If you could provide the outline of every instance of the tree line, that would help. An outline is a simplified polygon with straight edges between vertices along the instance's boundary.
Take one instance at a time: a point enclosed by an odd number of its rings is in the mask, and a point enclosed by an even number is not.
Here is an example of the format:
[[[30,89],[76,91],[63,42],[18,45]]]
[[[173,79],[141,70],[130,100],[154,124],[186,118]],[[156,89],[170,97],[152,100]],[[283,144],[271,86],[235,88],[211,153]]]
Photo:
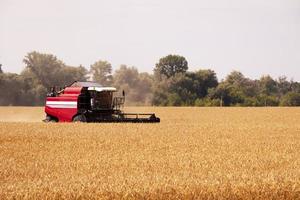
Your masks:
[[[140,73],[137,68],[122,65],[113,72],[112,66],[108,61],[100,60],[90,65],[89,69],[82,66],[69,66],[52,54],[45,54],[33,51],[27,54],[23,60],[25,67],[23,71],[19,74],[5,72],[0,68],[0,105],[4,106],[8,105],[37,106],[44,105],[45,98],[48,88],[55,86],[65,86],[77,80],[82,81],[86,81],[90,80],[95,81],[105,86],[115,86],[121,91],[126,90],[126,100],[129,105],[183,106],[300,106],[300,83],[290,80],[283,76],[275,79],[268,75],[263,76],[257,80],[253,80],[244,76],[240,71],[232,71],[224,80],[218,81],[216,74],[212,69],[200,69],[196,71],[188,71],[188,61],[183,56],[177,55],[169,55],[160,59],[153,68],[154,73],[150,74],[145,72]]]

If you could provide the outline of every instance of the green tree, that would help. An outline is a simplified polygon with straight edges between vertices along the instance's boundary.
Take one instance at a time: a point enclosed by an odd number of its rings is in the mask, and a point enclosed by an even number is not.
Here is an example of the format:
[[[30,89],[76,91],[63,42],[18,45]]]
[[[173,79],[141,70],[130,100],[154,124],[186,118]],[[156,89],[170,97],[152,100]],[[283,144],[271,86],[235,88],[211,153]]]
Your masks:
[[[139,74],[137,68],[133,67],[129,67],[125,65],[121,65],[119,69],[116,70],[113,76],[114,76],[114,84],[118,86],[125,85],[127,84],[128,85],[132,87],[138,84],[139,82],[138,76]]]
[[[0,64],[0,74],[4,73],[3,72],[2,68],[2,64]]]
[[[137,100],[143,104],[147,105],[151,105],[152,104],[153,90],[153,86],[154,80],[153,75],[148,74],[150,73],[142,72],[144,73],[139,73],[139,81],[140,83],[138,87],[137,87],[139,95],[139,100]]]
[[[291,91],[296,93],[300,93],[300,83],[298,82],[291,81],[290,83],[291,87]]]
[[[277,84],[276,82],[271,76],[267,75],[266,76],[262,76],[259,81],[260,92],[259,93],[258,98],[260,101],[260,105],[267,106],[274,106],[277,104],[278,106],[279,101],[277,100],[275,101],[278,90],[277,89]]]
[[[246,97],[245,90],[245,86],[248,80],[242,73],[237,71],[232,71],[226,78],[226,79],[219,84],[218,87],[213,90],[211,90],[209,96],[213,99],[219,99],[221,104],[225,106],[236,105],[242,105],[244,102]]]
[[[22,105],[33,106],[42,105],[44,104],[45,96],[47,92],[47,88],[40,83],[39,79],[37,79],[35,74],[28,68],[26,68],[21,72],[22,88],[22,92],[23,96],[22,100]]]
[[[229,106],[233,103],[232,90],[232,86],[225,82],[221,82],[216,88],[213,88],[209,90],[208,96],[211,100],[216,99],[218,99],[220,102],[220,106]]]
[[[284,95],[292,90],[292,80],[291,82],[287,81],[287,77],[283,76],[282,76],[280,77],[279,77],[277,81],[278,95],[280,97],[284,96]]]
[[[126,102],[129,104],[151,104],[150,100],[152,96],[152,88],[153,78],[147,73],[142,73],[140,74],[137,69],[138,68],[132,67],[128,67],[125,65],[121,65],[119,69],[116,70],[113,76],[114,78],[114,84],[118,89],[122,91],[123,89],[126,93]]]
[[[267,75],[266,76],[262,76],[259,81],[260,87],[260,92],[263,94],[268,95],[268,96],[276,93],[277,91],[277,86],[276,82],[271,76]]]
[[[105,86],[107,86],[111,85],[113,80],[112,71],[112,67],[110,63],[106,61],[98,60],[100,61],[98,61],[91,65],[90,70],[91,75],[92,73],[92,77],[93,81],[95,81]]]
[[[180,94],[174,93],[169,93],[167,96],[167,106],[181,106],[182,104],[182,98],[178,95]]]
[[[23,104],[28,105],[43,105],[46,94],[49,87],[56,86],[63,86],[68,85],[77,80],[80,81],[85,81],[86,79],[87,70],[82,66],[76,67],[66,66],[62,61],[57,59],[54,55],[50,54],[45,54],[39,53],[34,51],[27,54],[23,60],[26,66],[24,70],[22,71],[21,76],[23,84],[22,85],[23,90],[22,91],[24,97]]]
[[[81,65],[78,67],[68,66],[64,66],[60,69],[60,73],[58,75],[59,83],[63,84],[62,85],[62,86],[70,84],[74,82],[75,81],[86,81],[87,79],[87,72],[86,68]]]
[[[300,93],[290,92],[289,92],[285,95],[284,95],[280,103],[281,106],[300,106]]]
[[[48,88],[52,86],[62,86],[67,85],[77,80],[82,81],[86,80],[86,76],[87,72],[84,67],[80,66],[81,67],[74,67],[66,66],[62,61],[57,59],[55,55],[49,54],[45,54],[39,53],[34,51],[27,54],[23,60],[26,65],[25,70],[29,70],[34,76],[34,77],[43,87]]]
[[[0,100],[0,105],[4,106],[13,105],[18,105],[22,104],[22,100],[23,100],[21,95],[22,93],[22,84],[20,78],[21,77],[17,74],[11,73],[1,73],[0,76],[0,91],[1,95]]]
[[[194,92],[195,89],[193,84],[194,82],[194,80],[183,73],[177,73],[175,76],[169,79],[171,82],[169,88],[169,92],[172,93],[177,93],[180,98],[180,105],[183,106],[190,106],[194,105],[194,103],[197,97],[197,93]]]
[[[169,78],[173,76],[178,73],[185,73],[188,69],[188,63],[186,59],[182,56],[176,55],[168,55],[168,56],[161,58],[154,68],[154,74],[156,78],[160,80],[162,76],[167,76],[165,77]]]
[[[63,80],[59,80],[60,69],[64,66],[64,63],[56,58],[54,55],[49,54],[45,54],[39,53],[34,51],[27,54],[23,60],[26,65],[26,69],[27,68],[34,74],[36,79],[38,79],[41,84],[42,85],[47,88],[56,85],[60,84]]]
[[[208,94],[208,90],[211,88],[213,88],[217,87],[218,83],[217,76],[216,78],[216,73],[212,70],[208,70],[199,70],[195,72],[187,72],[186,75],[188,77],[192,80],[191,87],[190,85],[191,92],[195,93],[196,94],[198,98],[202,98],[206,96]]]
[[[168,103],[169,99],[168,97],[169,93],[169,88],[171,84],[172,84],[170,80],[165,77],[162,77],[160,81],[155,80],[155,82],[153,85],[153,91],[152,104],[158,106],[166,106],[170,103]]]
[[[179,72],[170,77],[164,76],[160,77],[160,81],[156,80],[154,85],[153,96],[153,105],[172,106],[191,106],[195,104],[196,99],[203,98],[208,94],[208,90],[217,86],[218,84],[217,78],[215,72],[211,70],[201,70],[194,72]]]
[[[230,84],[233,85],[240,86],[244,84],[242,83],[244,83],[246,79],[244,75],[241,72],[237,71],[233,71],[228,75],[227,76],[225,81]]]
[[[169,78],[165,77],[162,77],[162,80],[155,83],[154,87],[153,96],[153,101],[152,101],[154,105],[169,106],[184,106],[193,105],[197,97],[197,94],[193,92],[194,88],[193,87],[193,80],[189,77],[182,73],[178,73],[174,76]]]

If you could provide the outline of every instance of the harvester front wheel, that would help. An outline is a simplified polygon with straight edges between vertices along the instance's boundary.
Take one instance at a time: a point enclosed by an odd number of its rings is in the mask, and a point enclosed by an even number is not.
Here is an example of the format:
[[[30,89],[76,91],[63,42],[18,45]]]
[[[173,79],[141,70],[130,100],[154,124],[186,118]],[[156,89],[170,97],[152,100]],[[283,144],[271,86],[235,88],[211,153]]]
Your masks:
[[[45,117],[47,118],[42,121],[49,123],[54,123],[58,121],[58,120],[55,119],[55,118],[48,115]]]
[[[73,118],[73,122],[78,122],[76,123],[81,122],[87,122],[87,120],[85,116],[83,115],[78,115]]]

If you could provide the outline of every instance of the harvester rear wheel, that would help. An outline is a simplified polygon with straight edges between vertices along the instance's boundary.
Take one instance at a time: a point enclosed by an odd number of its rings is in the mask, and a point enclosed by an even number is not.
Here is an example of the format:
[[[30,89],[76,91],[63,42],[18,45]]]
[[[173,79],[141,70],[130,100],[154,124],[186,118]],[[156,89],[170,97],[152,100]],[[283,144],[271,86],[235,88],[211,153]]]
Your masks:
[[[81,122],[87,122],[87,120],[85,116],[83,115],[78,115],[73,118],[73,122],[78,122],[76,123]]]

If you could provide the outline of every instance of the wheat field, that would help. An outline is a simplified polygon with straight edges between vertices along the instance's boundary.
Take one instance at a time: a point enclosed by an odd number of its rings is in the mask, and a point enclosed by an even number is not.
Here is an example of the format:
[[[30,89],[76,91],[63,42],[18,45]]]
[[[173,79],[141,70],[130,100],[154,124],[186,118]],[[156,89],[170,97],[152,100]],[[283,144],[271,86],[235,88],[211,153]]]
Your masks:
[[[133,107],[126,110],[137,112],[146,112],[153,111],[162,119],[160,124],[89,124],[53,123],[47,124],[40,122],[44,116],[42,108],[0,107],[0,199],[300,199],[300,108],[177,108]]]

